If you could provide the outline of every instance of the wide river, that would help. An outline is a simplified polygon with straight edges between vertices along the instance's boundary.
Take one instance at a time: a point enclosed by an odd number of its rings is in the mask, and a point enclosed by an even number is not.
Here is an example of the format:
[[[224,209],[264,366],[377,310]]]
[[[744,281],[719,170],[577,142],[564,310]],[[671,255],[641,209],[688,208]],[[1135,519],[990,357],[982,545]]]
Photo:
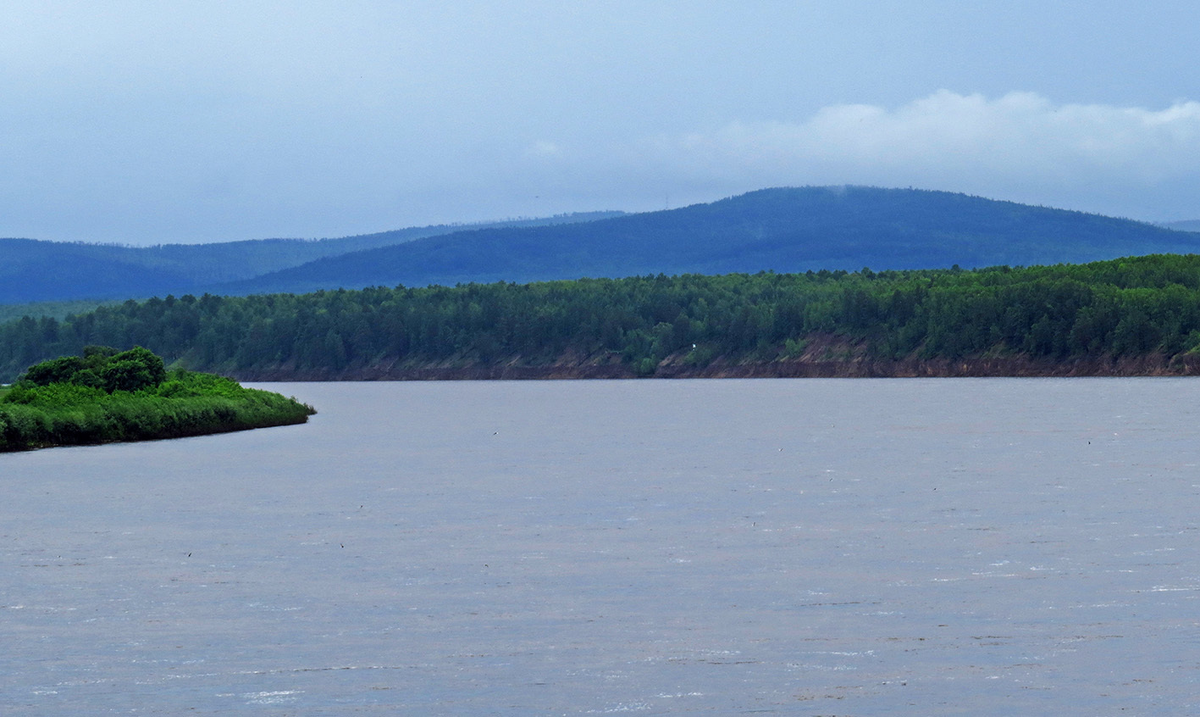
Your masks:
[[[744,714],[1197,714],[1200,700],[1200,379],[1068,379],[786,380],[738,380],[264,384],[315,405],[321,412],[306,425],[183,440],[0,455],[0,714],[9,715],[122,714]]]

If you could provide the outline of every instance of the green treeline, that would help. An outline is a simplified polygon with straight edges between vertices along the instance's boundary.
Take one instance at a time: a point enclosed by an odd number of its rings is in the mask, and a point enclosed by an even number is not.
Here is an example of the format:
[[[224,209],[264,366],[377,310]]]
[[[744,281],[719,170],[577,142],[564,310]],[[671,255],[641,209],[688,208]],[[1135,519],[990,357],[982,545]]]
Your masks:
[[[59,445],[75,445],[182,437],[305,422],[314,409],[275,393],[245,388],[228,378],[180,370],[167,371],[161,358],[139,346],[121,353],[106,347],[88,346],[81,356],[67,356],[32,365],[15,386],[0,390],[0,452],[22,450]]]
[[[1108,358],[1183,354],[1200,348],[1200,256],[1158,255],[1078,265],[952,270],[657,276],[534,283],[320,292],[304,295],[170,297],[110,306],[62,320],[26,318],[0,327],[0,376],[14,377],[21,367],[50,356],[78,353],[86,345],[144,346],[188,368],[246,375],[353,375],[354,369],[376,365],[546,365],[569,356],[620,363],[636,375],[653,375],[665,361],[699,368],[715,360],[730,363],[800,360],[811,338],[832,336],[856,343],[863,355],[876,360],[1021,356],[1039,359]]]

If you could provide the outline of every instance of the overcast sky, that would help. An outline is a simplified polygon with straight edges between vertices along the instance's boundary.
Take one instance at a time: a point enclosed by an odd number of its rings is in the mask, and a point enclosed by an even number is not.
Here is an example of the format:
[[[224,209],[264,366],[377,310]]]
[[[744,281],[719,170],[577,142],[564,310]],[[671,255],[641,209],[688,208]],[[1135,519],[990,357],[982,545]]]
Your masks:
[[[0,5],[0,236],[130,243],[339,236],[417,225],[602,209],[646,210],[710,200],[768,186],[850,184],[931,188],[1150,220],[1200,219],[1200,3],[1015,0],[676,2],[654,0],[455,2],[32,2]]]

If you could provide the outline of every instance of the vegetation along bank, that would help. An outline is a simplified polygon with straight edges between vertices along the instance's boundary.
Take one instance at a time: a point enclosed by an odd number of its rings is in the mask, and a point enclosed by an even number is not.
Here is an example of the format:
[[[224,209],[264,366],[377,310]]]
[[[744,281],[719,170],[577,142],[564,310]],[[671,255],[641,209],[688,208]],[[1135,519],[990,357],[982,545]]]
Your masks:
[[[88,346],[81,356],[67,356],[32,365],[14,386],[0,390],[0,451],[15,451],[46,447],[183,437],[305,422],[315,412],[311,407],[275,393],[242,387],[235,381],[215,375],[179,370],[166,371],[162,358],[139,346],[121,353],[106,347]]]
[[[415,288],[404,287],[240,297],[186,296],[112,305],[65,318],[26,318],[0,326],[0,381],[47,357],[78,353],[86,345],[145,346],[178,366],[253,380],[748,376],[1082,375],[1190,374],[1200,371],[1200,255],[1158,255],[1084,264],[972,270],[859,271],[664,276]]]

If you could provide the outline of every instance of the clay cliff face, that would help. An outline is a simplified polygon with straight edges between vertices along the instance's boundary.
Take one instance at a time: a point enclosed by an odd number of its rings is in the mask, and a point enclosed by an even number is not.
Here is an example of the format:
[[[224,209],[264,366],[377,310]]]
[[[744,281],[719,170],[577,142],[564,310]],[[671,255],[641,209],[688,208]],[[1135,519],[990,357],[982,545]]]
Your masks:
[[[765,362],[725,363],[719,359],[703,367],[688,366],[676,357],[667,358],[649,378],[906,378],[929,377],[1107,377],[1200,375],[1200,356],[1173,357],[1152,354],[1133,358],[1111,359],[1073,359],[1058,361],[1017,356],[988,358],[879,360],[853,356],[835,360],[810,360],[804,358]],[[340,371],[322,370],[294,370],[285,366],[239,373],[235,378],[245,381],[349,381],[372,380],[544,380],[567,379],[624,379],[639,378],[631,366],[618,363],[571,360],[547,365],[524,365],[517,361],[495,365],[415,365],[399,364],[350,367]]]

